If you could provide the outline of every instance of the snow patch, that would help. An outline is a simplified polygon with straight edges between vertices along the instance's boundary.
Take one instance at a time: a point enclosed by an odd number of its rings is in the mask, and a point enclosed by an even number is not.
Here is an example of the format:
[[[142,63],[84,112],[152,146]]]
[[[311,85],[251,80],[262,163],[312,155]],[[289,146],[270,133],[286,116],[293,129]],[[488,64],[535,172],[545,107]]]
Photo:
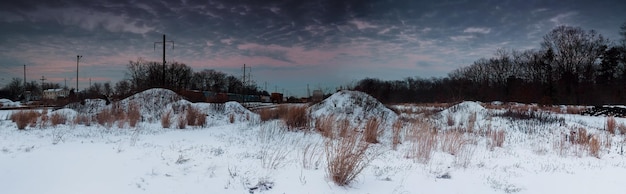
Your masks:
[[[354,126],[361,128],[367,123],[367,121],[373,118],[382,119],[384,128],[389,128],[397,120],[398,116],[395,112],[389,109],[379,101],[365,93],[357,91],[349,91],[345,90],[336,93],[319,103],[314,105],[309,108],[310,115],[313,121],[317,118],[328,116],[333,116],[339,120],[347,119]]]

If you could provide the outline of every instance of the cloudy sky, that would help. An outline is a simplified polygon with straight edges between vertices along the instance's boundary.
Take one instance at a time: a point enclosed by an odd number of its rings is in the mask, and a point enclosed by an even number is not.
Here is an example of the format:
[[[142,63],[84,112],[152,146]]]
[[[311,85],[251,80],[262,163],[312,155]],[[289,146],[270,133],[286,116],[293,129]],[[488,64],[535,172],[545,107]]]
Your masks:
[[[161,61],[161,46],[154,47],[154,42],[161,41],[164,34],[175,43],[174,49],[168,46],[166,60],[184,63],[199,71],[203,69],[215,69],[240,76],[243,63],[252,68],[252,77],[263,90],[266,82],[269,92],[286,90],[295,95],[305,95],[307,83],[313,88],[332,88],[368,77],[392,80],[418,76],[425,78],[446,76],[450,71],[469,64],[482,57],[491,57],[497,48],[516,49],[538,48],[543,35],[558,25],[579,26],[586,30],[594,29],[609,39],[617,41],[619,26],[626,21],[626,4],[623,0],[609,1],[508,1],[504,0],[474,1],[365,0],[277,0],[273,1],[243,0],[102,0],[94,1],[72,0],[11,0],[0,2],[0,88],[14,77],[22,77],[25,63],[28,82],[45,76],[48,82],[64,84],[64,79],[73,88],[76,78],[76,56],[81,54],[79,88],[87,87],[90,79],[94,82],[116,82],[125,78],[127,62],[141,58],[153,61]]]

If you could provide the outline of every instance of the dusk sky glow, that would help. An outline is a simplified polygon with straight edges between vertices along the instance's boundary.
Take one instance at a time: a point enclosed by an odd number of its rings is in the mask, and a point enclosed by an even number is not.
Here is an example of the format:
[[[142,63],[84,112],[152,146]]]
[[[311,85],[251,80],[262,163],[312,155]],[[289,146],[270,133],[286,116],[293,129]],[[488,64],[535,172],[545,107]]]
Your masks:
[[[140,58],[151,61],[161,61],[161,46],[154,47],[154,42],[162,41],[162,35],[175,42],[175,49],[167,48],[167,61],[184,63],[198,71],[205,69],[215,69],[240,77],[243,64],[252,67],[252,78],[262,90],[266,81],[269,92],[285,89],[292,95],[305,96],[307,83],[314,89],[318,87],[332,89],[367,77],[394,80],[410,77],[441,77],[453,70],[470,64],[479,58],[491,57],[498,48],[525,50],[539,48],[543,36],[558,25],[568,25],[596,31],[612,41],[619,41],[618,29],[626,19],[626,0],[571,1],[468,1],[366,0],[322,0],[300,1],[282,0],[268,1],[246,0],[184,0],[180,1],[148,0],[107,0],[93,1],[63,0],[43,1],[23,0],[17,1],[9,0],[0,2],[0,87],[6,85],[13,77],[22,78],[24,63],[27,69],[27,81],[39,80],[44,75],[48,82],[60,83],[62,87],[66,78],[69,87],[74,87],[76,76],[76,56],[81,54],[79,80],[81,89],[88,86],[90,77],[93,82],[116,82],[127,77],[125,73],[128,62]]]

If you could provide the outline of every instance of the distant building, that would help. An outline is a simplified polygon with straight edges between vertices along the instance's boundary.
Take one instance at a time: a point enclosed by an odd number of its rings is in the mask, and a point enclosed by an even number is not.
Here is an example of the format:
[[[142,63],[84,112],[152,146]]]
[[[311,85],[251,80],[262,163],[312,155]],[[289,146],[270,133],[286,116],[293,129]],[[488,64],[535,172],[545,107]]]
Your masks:
[[[48,89],[43,92],[43,99],[57,100],[59,98],[65,98],[69,96],[69,90],[65,89]]]
[[[319,102],[323,100],[324,96],[323,92],[321,91],[323,90],[314,90],[312,96],[312,98],[311,96],[313,102]]]

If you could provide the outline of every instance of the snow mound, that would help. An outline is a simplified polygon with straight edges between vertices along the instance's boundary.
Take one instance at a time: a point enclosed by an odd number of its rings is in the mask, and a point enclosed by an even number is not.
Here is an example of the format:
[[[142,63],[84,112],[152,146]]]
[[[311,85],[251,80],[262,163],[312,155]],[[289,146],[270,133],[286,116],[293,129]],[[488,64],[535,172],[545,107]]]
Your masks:
[[[78,112],[72,109],[67,108],[63,108],[61,109],[55,110],[51,112],[48,113],[49,116],[53,114],[58,114],[63,115],[69,120],[74,120],[78,114]]]
[[[3,99],[5,98],[1,99],[0,100],[0,107],[20,107],[21,105],[21,103],[19,102],[14,102],[8,99]]]
[[[114,106],[118,106],[124,110],[128,110],[131,105],[137,105],[143,118],[143,119],[149,121],[153,121],[160,120],[161,116],[164,112],[164,108],[171,103],[176,102],[182,99],[182,97],[171,90],[159,88],[152,88],[144,91],[133,95],[120,101],[108,106],[109,109]]]
[[[374,98],[365,93],[356,91],[345,91],[345,90],[336,93],[319,103],[310,107],[309,109],[310,115],[313,120],[317,118],[328,116],[333,116],[337,119],[346,119],[351,122],[353,126],[361,128],[366,124],[369,119],[376,118],[385,121],[383,124],[385,128],[389,128],[397,119],[398,115]]]
[[[83,114],[92,115],[99,113],[106,105],[106,101],[102,99],[85,99],[84,101],[71,103],[65,106],[64,108],[72,109],[79,113]]]
[[[435,115],[436,119],[442,122],[449,122],[447,118],[451,118],[455,121],[454,126],[465,125],[471,116],[475,114],[477,121],[481,121],[488,116],[488,112],[486,108],[485,108],[477,102],[465,101],[460,103],[446,109],[442,111]],[[479,123],[474,123],[477,124]]]

